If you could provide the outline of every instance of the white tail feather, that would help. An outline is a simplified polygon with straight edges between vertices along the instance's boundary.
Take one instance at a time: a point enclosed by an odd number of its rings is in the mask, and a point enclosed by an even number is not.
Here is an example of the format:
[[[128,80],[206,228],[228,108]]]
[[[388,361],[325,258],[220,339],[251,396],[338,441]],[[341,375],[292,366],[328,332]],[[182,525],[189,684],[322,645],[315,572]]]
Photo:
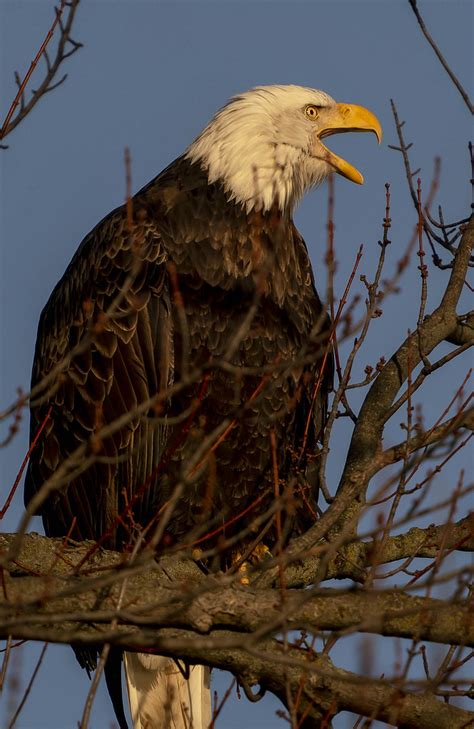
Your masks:
[[[185,679],[173,660],[165,657],[148,654],[124,652],[125,671],[130,707],[134,729],[208,729],[211,722],[211,701],[209,668],[202,666],[190,666],[189,680]]]

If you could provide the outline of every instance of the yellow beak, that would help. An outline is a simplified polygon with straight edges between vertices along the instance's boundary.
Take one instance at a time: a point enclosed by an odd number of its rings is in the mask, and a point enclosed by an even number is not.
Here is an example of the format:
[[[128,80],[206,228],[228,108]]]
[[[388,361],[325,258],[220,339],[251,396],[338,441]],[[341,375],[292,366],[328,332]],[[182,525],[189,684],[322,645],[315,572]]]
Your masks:
[[[380,144],[382,137],[382,131],[380,123],[376,116],[366,108],[356,105],[341,103],[320,110],[318,129],[316,133],[318,141],[315,151],[316,156],[320,156],[333,167],[335,171],[350,180],[358,184],[363,184],[364,179],[361,173],[348,162],[331,151],[322,143],[321,139],[334,134],[349,132],[374,132]]]

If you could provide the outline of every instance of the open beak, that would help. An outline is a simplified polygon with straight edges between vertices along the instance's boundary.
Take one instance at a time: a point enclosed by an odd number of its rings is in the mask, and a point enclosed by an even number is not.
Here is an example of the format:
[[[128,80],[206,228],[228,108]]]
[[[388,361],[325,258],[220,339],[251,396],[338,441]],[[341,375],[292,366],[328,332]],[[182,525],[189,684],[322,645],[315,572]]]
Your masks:
[[[315,150],[317,155],[321,155],[324,160],[333,167],[335,171],[350,180],[358,184],[363,184],[364,179],[361,173],[348,162],[337,155],[326,147],[320,140],[334,134],[349,132],[374,132],[380,144],[382,137],[382,129],[377,117],[367,109],[361,106],[342,103],[320,110],[320,123],[317,134],[319,149]],[[321,154],[321,146],[323,154]]]

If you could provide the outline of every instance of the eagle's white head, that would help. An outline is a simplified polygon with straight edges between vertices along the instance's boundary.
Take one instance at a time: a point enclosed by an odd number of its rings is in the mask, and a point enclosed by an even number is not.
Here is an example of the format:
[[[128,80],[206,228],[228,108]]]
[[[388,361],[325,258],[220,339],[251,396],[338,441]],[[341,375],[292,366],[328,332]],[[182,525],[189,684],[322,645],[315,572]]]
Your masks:
[[[323,91],[292,85],[259,86],[232,98],[212,119],[186,151],[185,156],[207,170],[210,183],[221,181],[231,199],[244,205],[249,210],[254,209],[268,210],[276,203],[281,210],[291,210],[300,199],[305,191],[321,182],[329,173],[336,172],[359,184],[363,183],[363,177],[354,167],[325,147],[321,140],[332,134],[353,131],[373,131],[381,141],[381,126],[376,116],[361,106],[339,103]]]

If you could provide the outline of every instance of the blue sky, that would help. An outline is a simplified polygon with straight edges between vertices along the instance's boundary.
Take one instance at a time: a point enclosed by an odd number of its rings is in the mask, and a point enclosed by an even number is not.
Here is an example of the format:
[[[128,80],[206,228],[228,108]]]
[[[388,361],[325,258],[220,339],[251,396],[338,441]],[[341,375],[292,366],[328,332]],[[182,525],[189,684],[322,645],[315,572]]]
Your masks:
[[[361,241],[366,247],[360,271],[373,274],[384,211],[385,181],[392,183],[392,226],[388,273],[402,252],[415,224],[399,155],[386,147],[396,141],[389,100],[393,96],[406,123],[406,137],[415,143],[412,158],[427,190],[435,154],[442,156],[442,178],[437,200],[442,201],[448,220],[465,216],[470,200],[467,142],[472,135],[468,110],[423,38],[406,0],[256,1],[221,0],[184,2],[93,0],[80,4],[73,37],[85,45],[67,64],[68,80],[45,98],[8,139],[9,149],[1,153],[1,371],[2,405],[10,403],[19,385],[27,390],[39,313],[83,236],[108,212],[124,200],[124,146],[131,148],[133,188],[138,189],[185,149],[216,109],[233,94],[258,84],[295,83],[323,89],[340,100],[365,105],[378,115],[386,134],[381,148],[367,134],[336,137],[329,145],[363,171],[367,182],[360,188],[342,179],[336,179],[336,290],[341,292]],[[79,718],[89,683],[68,649],[51,646],[18,725],[22,729],[72,729]],[[24,74],[52,20],[52,3],[45,0],[3,0],[0,4],[1,112],[3,117],[15,92],[13,70]],[[472,3],[455,0],[420,2],[428,26],[466,87],[472,89]],[[366,352],[355,369],[355,378],[382,354],[387,357],[417,319],[419,280],[414,262],[399,297],[386,302],[383,317],[374,323]],[[309,246],[317,280],[324,291],[325,274],[323,266],[327,193],[324,187],[308,195],[295,216]],[[254,706],[233,697],[219,724],[225,729],[245,726],[266,729],[286,726],[275,714],[276,702],[269,699]],[[462,379],[465,369],[456,364],[429,384],[425,412],[427,422],[434,421]],[[2,502],[27,448],[27,417],[19,434],[2,459]],[[347,444],[348,424],[340,423],[330,468],[334,487]],[[33,645],[16,652],[22,686],[26,684],[41,646]],[[113,716],[104,690],[97,696],[91,727],[110,727]],[[429,269],[429,304],[435,305],[446,279],[445,273]],[[14,531],[23,505],[20,492],[1,528]],[[358,668],[357,642],[353,642],[347,664],[347,651],[333,654],[349,667]],[[374,658],[377,671],[390,670],[394,656],[387,650]],[[221,695],[229,677],[216,677],[215,686]],[[337,729],[352,725],[343,715],[334,723]],[[449,473],[439,484],[440,492],[451,485]],[[462,457],[451,471],[457,473]],[[393,438],[401,437],[394,427]]]

